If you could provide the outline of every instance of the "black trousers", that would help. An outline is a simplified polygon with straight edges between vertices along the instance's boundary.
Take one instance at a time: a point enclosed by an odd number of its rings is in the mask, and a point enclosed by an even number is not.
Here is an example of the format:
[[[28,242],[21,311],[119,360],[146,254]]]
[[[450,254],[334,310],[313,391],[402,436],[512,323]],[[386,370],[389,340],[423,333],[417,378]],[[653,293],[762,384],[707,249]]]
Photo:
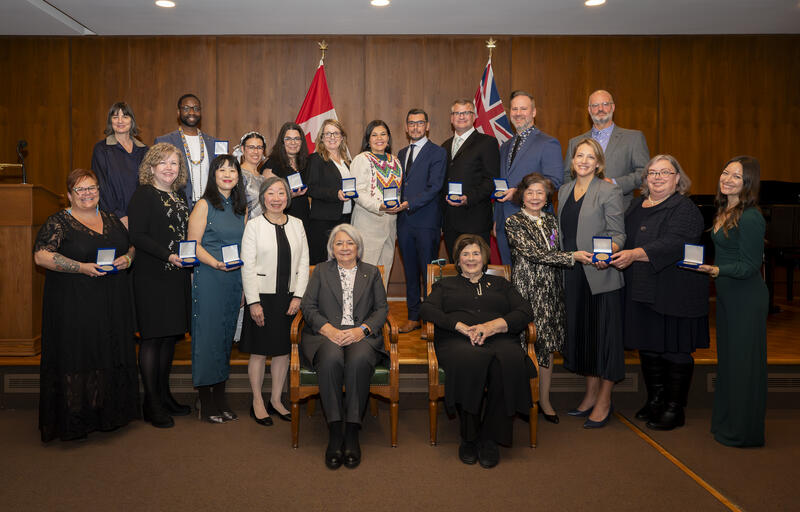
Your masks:
[[[503,378],[500,363],[495,358],[489,366],[486,384],[486,391],[483,415],[468,412],[457,404],[457,408],[460,420],[460,434],[463,440],[472,442],[478,440],[492,440],[499,444],[506,445],[511,445],[513,436],[513,416],[508,416],[505,407]]]

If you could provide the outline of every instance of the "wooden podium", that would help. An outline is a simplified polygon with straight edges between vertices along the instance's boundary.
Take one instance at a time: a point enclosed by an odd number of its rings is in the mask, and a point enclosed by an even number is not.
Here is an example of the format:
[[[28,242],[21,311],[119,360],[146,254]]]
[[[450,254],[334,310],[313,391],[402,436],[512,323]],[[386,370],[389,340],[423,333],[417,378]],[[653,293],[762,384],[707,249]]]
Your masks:
[[[40,186],[28,184],[0,184],[0,356],[29,356],[39,354],[41,350],[42,298],[45,272],[37,268],[33,261],[33,245],[40,226],[61,207],[62,197]]]

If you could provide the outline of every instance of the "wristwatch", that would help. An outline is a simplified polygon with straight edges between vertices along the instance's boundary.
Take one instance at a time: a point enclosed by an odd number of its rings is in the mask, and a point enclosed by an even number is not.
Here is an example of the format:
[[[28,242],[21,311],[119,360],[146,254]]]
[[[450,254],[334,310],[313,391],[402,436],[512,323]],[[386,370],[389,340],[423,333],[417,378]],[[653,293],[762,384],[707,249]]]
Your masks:
[[[368,336],[370,336],[372,332],[368,325],[361,325],[360,327],[364,333],[365,337]]]

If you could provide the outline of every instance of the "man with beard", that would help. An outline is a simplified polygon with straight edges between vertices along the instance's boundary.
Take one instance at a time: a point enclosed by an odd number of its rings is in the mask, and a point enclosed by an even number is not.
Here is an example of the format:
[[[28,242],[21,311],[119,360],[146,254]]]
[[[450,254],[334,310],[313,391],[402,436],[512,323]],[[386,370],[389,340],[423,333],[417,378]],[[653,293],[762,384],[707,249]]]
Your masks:
[[[562,161],[560,144],[558,140],[536,128],[533,123],[536,113],[535,103],[531,93],[519,90],[511,93],[509,110],[511,121],[517,133],[500,147],[500,177],[506,179],[509,187],[508,191],[501,197],[497,198],[494,209],[495,235],[503,264],[512,265],[510,250],[505,231],[505,222],[507,218],[520,210],[520,206],[511,201],[517,186],[525,176],[531,173],[539,173],[551,181],[556,190],[561,183]]]
[[[202,109],[200,101],[194,94],[189,93],[180,97],[177,104],[177,112],[179,119],[179,127],[176,131],[157,137],[155,143],[165,142],[174,145],[183,153],[187,160],[188,179],[184,191],[190,211],[195,203],[202,196],[207,182],[210,163],[215,156],[215,147],[216,139],[212,136],[202,133],[199,127],[202,117],[201,113]]]
[[[604,90],[597,90],[589,96],[588,111],[593,123],[592,130],[570,139],[565,159],[564,174],[564,183],[572,180],[570,173],[572,156],[577,142],[584,138],[592,138],[600,144],[604,152],[605,160],[605,180],[621,187],[623,194],[624,208],[627,209],[633,197],[634,190],[640,187],[642,180],[642,173],[650,158],[649,152],[644,134],[640,131],[621,128],[613,124],[613,114],[615,110],[614,100],[609,92]]]
[[[400,150],[398,156],[403,167],[401,190],[401,206],[406,207],[397,216],[398,243],[403,260],[405,274],[408,311],[408,321],[398,329],[403,333],[410,332],[420,327],[419,316],[420,298],[426,287],[426,265],[438,257],[441,227],[441,214],[440,195],[444,181],[447,161],[447,151],[426,138],[429,128],[428,114],[422,109],[411,109],[406,116],[406,132],[410,140],[410,145]]]

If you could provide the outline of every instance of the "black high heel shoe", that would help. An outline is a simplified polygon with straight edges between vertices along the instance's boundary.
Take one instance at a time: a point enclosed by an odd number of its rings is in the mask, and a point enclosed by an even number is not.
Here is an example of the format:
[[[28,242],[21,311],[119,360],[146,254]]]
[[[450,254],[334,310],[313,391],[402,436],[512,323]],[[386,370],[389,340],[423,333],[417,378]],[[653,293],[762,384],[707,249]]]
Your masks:
[[[254,420],[257,423],[263,426],[273,426],[273,419],[269,416],[262,418],[257,418],[255,414],[254,408],[251,404],[250,415]]]
[[[545,420],[551,423],[555,424],[559,424],[560,420],[557,414],[553,414],[551,415],[544,412],[540,404],[538,408],[539,413],[543,416]]]
[[[607,424],[611,417],[613,412],[613,403],[609,409],[607,416],[602,420],[598,421],[594,421],[587,418],[583,426],[584,429],[595,429],[604,427]]]
[[[278,411],[271,403],[271,401],[268,401],[266,407],[267,413],[272,416],[278,416],[281,420],[289,422],[291,421],[291,413],[283,414]]]

